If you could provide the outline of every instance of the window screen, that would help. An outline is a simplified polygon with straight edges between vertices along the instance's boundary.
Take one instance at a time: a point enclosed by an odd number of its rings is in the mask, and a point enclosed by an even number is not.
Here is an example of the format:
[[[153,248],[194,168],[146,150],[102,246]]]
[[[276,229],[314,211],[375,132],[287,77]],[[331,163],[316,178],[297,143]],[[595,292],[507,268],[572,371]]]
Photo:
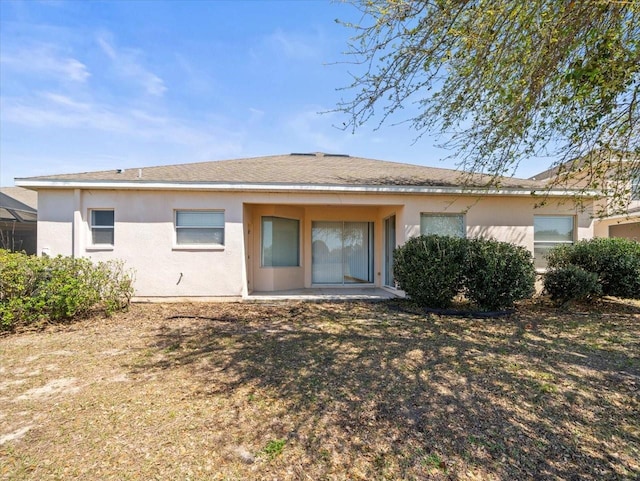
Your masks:
[[[464,217],[460,214],[430,214],[422,213],[420,221],[420,231],[422,235],[437,235],[457,237],[465,237]]]
[[[90,226],[92,238],[92,245],[114,245],[114,210],[90,210]]]
[[[178,245],[224,245],[224,212],[220,211],[176,211],[176,240]]]

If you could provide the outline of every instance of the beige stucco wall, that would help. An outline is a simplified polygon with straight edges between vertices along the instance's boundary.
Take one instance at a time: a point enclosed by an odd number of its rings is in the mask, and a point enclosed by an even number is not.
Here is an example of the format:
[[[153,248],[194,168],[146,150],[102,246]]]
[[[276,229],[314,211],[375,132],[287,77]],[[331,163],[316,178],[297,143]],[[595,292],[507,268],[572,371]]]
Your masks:
[[[245,278],[242,214],[242,204],[238,197],[227,194],[200,192],[157,192],[135,191],[86,190],[79,193],[79,206],[74,205],[74,192],[42,191],[40,197],[38,245],[41,253],[46,246],[50,255],[74,255],[100,261],[119,258],[135,271],[136,296],[168,296],[176,297],[205,296],[235,296],[242,295]],[[221,248],[198,249],[175,245],[174,214],[175,209],[223,209],[225,213],[225,246]],[[114,248],[92,247],[88,221],[90,209],[115,209]],[[81,218],[78,226],[73,226],[74,211],[76,207]],[[78,233],[74,247],[74,230]]]
[[[248,258],[251,263],[248,275],[249,289],[259,291],[272,291],[293,289],[301,287],[304,283],[304,254],[307,245],[303,222],[305,215],[304,208],[298,206],[284,205],[252,205],[247,208],[248,215],[247,220],[252,228],[251,240],[249,244]],[[272,216],[300,220],[301,229],[300,236],[300,251],[301,267],[263,267],[261,257],[261,220],[262,216]]]
[[[97,261],[115,258],[124,260],[135,272],[137,297],[182,297],[239,296],[251,291],[269,291],[311,286],[311,222],[324,220],[373,222],[375,230],[374,253],[375,285],[380,286],[384,275],[383,234],[383,220],[390,215],[396,214],[396,244],[401,245],[408,237],[420,234],[420,213],[464,213],[467,236],[488,236],[522,245],[533,251],[533,215],[575,215],[577,220],[577,240],[594,236],[590,211],[579,212],[569,203],[558,205],[550,201],[543,207],[535,209],[536,200],[529,197],[498,196],[494,197],[356,193],[250,193],[174,191],[42,190],[39,194],[39,218],[38,251],[48,248],[49,255],[63,254],[89,257]],[[267,268],[260,266],[261,216],[275,216],[300,219],[301,266],[289,268]],[[174,213],[176,209],[222,209],[225,213],[225,247],[206,249],[191,249],[175,245]],[[96,208],[113,208],[115,212],[115,240],[113,249],[91,248],[88,221],[89,211]]]
[[[622,216],[615,218],[610,218],[601,220],[597,220],[594,224],[594,237],[623,237],[640,241],[640,215],[633,215],[628,217]]]
[[[619,237],[640,241],[640,221],[636,221],[638,222],[613,225],[609,226],[609,237]]]
[[[52,190],[48,191],[39,191],[38,196],[38,218],[37,241],[37,254],[60,255],[69,256],[73,254],[73,224],[74,202],[74,194],[72,190]]]

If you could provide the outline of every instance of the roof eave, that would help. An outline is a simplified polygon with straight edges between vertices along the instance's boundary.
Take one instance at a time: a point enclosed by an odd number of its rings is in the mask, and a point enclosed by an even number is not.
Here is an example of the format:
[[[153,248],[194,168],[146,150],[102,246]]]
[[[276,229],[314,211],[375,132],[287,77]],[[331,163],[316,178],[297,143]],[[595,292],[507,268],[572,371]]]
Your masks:
[[[16,179],[15,184],[20,187],[32,189],[101,189],[110,190],[115,189],[138,190],[187,190],[263,192],[305,192],[328,193],[334,192],[355,193],[439,194],[445,195],[456,194],[468,194],[526,196],[537,195],[595,197],[601,196],[596,190],[585,191],[556,189],[546,190],[542,185],[539,189],[522,187],[506,187],[502,188],[488,187],[388,185],[363,185],[256,183],[208,182],[121,181],[88,181],[66,180],[34,180],[26,179]]]

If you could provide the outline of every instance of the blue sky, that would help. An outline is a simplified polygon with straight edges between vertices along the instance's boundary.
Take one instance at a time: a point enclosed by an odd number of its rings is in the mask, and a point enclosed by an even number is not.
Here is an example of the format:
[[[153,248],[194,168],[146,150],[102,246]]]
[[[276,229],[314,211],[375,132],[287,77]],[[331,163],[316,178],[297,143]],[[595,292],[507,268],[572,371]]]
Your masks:
[[[354,133],[336,128],[346,119],[342,113],[322,113],[334,109],[340,98],[351,95],[338,89],[351,83],[349,72],[358,68],[346,62],[347,41],[354,32],[334,20],[359,21],[361,16],[354,6],[322,0],[310,1],[206,1],[22,1],[0,0],[0,186],[13,185],[14,177],[138,167],[287,153],[317,151],[452,168],[456,162],[442,160],[451,153],[435,148],[436,138],[425,137],[414,144],[415,133],[405,124],[376,129],[375,121]]]

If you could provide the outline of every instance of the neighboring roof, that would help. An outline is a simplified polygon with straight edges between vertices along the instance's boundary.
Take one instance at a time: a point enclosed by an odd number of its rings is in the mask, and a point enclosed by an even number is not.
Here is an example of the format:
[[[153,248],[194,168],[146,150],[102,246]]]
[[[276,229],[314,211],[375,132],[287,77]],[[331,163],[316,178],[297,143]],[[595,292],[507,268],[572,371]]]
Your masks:
[[[11,221],[16,220],[20,222],[35,222],[37,219],[37,192],[17,187],[2,187],[0,190],[0,221]]]
[[[147,184],[207,184],[213,187],[220,184],[300,186],[376,186],[483,187],[496,184],[490,176],[473,175],[467,174],[463,180],[463,173],[455,170],[376,160],[344,155],[317,153],[302,153],[230,160],[150,167],[33,177],[16,179],[17,184],[32,188],[43,187],[90,185],[122,185],[130,188]],[[532,180],[504,177],[498,179],[500,188],[533,190],[542,188],[543,184]]]
[[[555,177],[562,172],[572,171],[575,178],[587,177],[591,175],[590,170],[596,166],[595,170],[599,169],[601,165],[608,165],[611,170],[617,170],[627,162],[632,161],[638,162],[638,155],[630,152],[624,153],[599,150],[591,153],[583,157],[570,159],[544,171],[538,173],[530,177],[529,180],[547,181]]]

